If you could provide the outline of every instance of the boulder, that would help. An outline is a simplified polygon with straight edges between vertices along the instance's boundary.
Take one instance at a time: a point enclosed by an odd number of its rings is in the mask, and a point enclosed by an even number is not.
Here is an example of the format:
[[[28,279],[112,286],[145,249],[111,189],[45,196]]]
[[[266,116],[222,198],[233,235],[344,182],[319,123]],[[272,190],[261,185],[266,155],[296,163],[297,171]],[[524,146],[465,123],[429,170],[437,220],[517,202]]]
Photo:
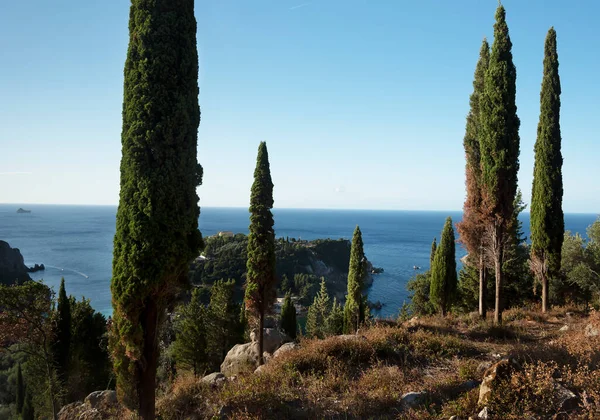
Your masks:
[[[258,365],[258,344],[253,342],[249,343],[235,345],[227,354],[220,368],[222,374],[226,376],[230,376],[254,371]]]
[[[106,390],[104,391],[96,391],[89,394],[84,400],[84,404],[88,405],[92,409],[94,408],[110,406],[117,404],[117,398],[116,391],[112,390]]]
[[[279,357],[281,355],[299,347],[298,343],[292,342],[291,342],[283,344],[279,349],[277,349],[273,355],[273,358]]]
[[[506,358],[497,362],[485,371],[480,388],[479,399],[478,404],[483,407],[488,401],[493,391],[494,387],[496,387],[500,381],[505,380],[510,378],[513,372],[520,369],[520,365],[513,358]]]
[[[585,336],[588,337],[596,337],[600,335],[600,327],[591,323],[585,327]]]
[[[214,387],[218,386],[222,384],[227,380],[224,374],[220,372],[215,372],[205,376],[201,379],[201,381],[210,385]]]
[[[484,407],[479,413],[477,417],[479,419],[484,420],[488,420],[490,417],[488,407]]]
[[[259,374],[264,371],[265,367],[265,365],[264,364],[259,366],[255,369],[254,374]]]
[[[423,404],[427,396],[427,392],[408,392],[403,395],[400,401],[401,405],[405,408],[412,408],[417,406]]]
[[[265,328],[263,335],[263,352],[273,353],[284,343],[292,341],[286,334],[274,328]],[[250,337],[252,342],[258,342],[258,335],[256,331],[252,331]]]
[[[559,411],[564,412],[575,410],[579,404],[579,400],[576,394],[571,391],[560,384],[555,382],[555,397],[556,397],[560,407]]]
[[[565,332],[569,330],[570,329],[568,325],[565,325],[558,330],[561,332]]]

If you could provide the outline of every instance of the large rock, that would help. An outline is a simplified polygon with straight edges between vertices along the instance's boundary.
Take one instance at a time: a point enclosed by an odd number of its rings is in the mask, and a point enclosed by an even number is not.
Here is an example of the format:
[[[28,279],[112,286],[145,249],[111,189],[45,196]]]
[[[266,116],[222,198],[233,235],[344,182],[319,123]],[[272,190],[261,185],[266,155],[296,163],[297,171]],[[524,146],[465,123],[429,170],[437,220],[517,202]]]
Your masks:
[[[291,338],[284,333],[274,328],[265,328],[263,335],[263,352],[273,353],[284,343],[292,341]],[[250,337],[252,342],[258,342],[258,335],[256,331],[252,331]]]
[[[118,418],[122,418],[115,391],[106,390],[104,391],[95,391],[88,395],[83,402],[77,402],[66,405],[62,407],[58,414],[58,420],[105,420]]]
[[[220,368],[222,374],[226,376],[230,376],[254,371],[258,365],[258,343],[250,342],[252,343],[239,344],[235,345],[227,354]]]
[[[575,410],[579,404],[579,400],[576,394],[571,391],[560,384],[555,382],[555,396],[559,403],[559,411],[564,412]]]
[[[277,349],[273,355],[273,358],[275,358],[294,349],[299,347],[297,343],[291,342],[283,344],[279,349]]]
[[[478,402],[480,406],[486,405],[494,389],[501,381],[509,379],[514,371],[521,369],[519,365],[513,358],[506,358],[508,359],[503,359],[497,362],[485,371],[482,382],[480,387],[479,400]]]

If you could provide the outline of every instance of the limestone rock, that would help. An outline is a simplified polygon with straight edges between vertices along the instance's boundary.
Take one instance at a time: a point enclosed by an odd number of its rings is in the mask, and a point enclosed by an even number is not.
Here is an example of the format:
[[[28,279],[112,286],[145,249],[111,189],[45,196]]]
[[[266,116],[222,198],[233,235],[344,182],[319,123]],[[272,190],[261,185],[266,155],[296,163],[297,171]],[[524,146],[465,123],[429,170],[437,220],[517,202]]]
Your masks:
[[[600,327],[591,323],[587,325],[585,329],[585,336],[588,337],[596,337],[600,335]]]
[[[560,405],[560,411],[571,411],[577,408],[579,403],[579,400],[576,394],[571,391],[560,384],[556,382],[555,387],[555,395]]]
[[[265,328],[263,335],[263,352],[273,353],[284,343],[292,341],[286,334],[274,328]],[[258,342],[258,335],[256,331],[252,331],[250,337],[252,342]]]
[[[487,407],[484,407],[480,412],[477,417],[479,419],[484,420],[488,420],[490,417],[489,412]]]
[[[210,385],[214,387],[218,386],[222,384],[227,380],[224,374],[220,372],[215,372],[205,376],[201,379],[201,381]]]
[[[519,365],[513,358],[506,358],[508,359],[503,359],[496,363],[486,370],[483,376],[483,379],[480,388],[479,399],[478,404],[483,407],[488,401],[492,393],[495,386],[497,386],[500,381],[510,378],[513,372],[520,369]]]
[[[32,279],[28,275],[28,269],[24,263],[24,259],[19,249],[10,247],[8,243],[4,241],[0,241],[0,284],[5,284],[9,285],[14,284],[19,284]]]
[[[569,330],[570,329],[568,325],[565,325],[558,330],[561,332],[565,332]]]
[[[273,355],[273,359],[281,355],[299,347],[298,343],[290,342],[284,344],[278,349],[277,349]]]
[[[427,392],[408,392],[403,395],[400,402],[404,408],[412,408],[417,406],[423,403],[427,396]]]
[[[239,344],[235,345],[227,354],[220,367],[221,373],[227,376],[237,375],[243,373],[253,372],[258,365],[258,343],[250,342],[252,343]]]
[[[115,390],[106,390],[104,391],[96,391],[91,393],[85,398],[84,403],[91,408],[96,408],[100,406],[108,406],[117,404],[117,398]]]

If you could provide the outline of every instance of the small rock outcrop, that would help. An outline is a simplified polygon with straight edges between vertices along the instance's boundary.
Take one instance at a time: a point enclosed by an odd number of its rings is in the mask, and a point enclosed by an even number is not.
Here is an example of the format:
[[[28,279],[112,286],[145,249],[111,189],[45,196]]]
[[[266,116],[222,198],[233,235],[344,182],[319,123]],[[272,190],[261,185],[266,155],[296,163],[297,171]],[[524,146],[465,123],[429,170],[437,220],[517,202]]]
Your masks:
[[[589,323],[585,328],[585,336],[588,337],[598,337],[600,334],[600,326]]]
[[[72,403],[65,406],[59,411],[58,416],[59,420],[103,420],[119,418],[119,406],[115,390],[105,390],[103,391],[97,391],[93,392],[86,397],[83,402]]]
[[[227,379],[223,373],[219,372],[215,372],[205,376],[200,380],[203,382],[215,387],[220,385],[227,381]]]
[[[403,395],[400,401],[401,405],[405,408],[411,408],[415,407],[424,403],[427,397],[427,392],[408,392]]]
[[[513,358],[507,358],[499,361],[494,364],[485,371],[480,389],[478,404],[482,406],[486,405],[494,389],[501,381],[509,379],[511,377],[512,373],[520,369],[520,365]]]
[[[555,396],[559,404],[559,411],[564,412],[568,412],[573,410],[577,408],[579,404],[579,399],[576,394],[571,391],[560,384],[555,382]]]
[[[291,342],[283,344],[279,349],[277,349],[273,354],[273,358],[275,358],[296,348],[299,347],[297,343]]]
[[[252,342],[251,343],[239,344],[235,345],[227,354],[220,368],[222,374],[228,376],[237,375],[241,373],[246,373],[253,372],[258,365],[258,343]]]

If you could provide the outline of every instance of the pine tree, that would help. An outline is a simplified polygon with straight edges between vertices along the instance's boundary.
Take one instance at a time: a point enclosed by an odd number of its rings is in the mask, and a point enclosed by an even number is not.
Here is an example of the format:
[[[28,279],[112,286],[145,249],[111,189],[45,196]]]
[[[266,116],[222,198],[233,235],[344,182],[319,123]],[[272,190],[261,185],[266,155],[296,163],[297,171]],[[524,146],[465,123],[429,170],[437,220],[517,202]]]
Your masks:
[[[450,308],[454,298],[457,287],[457,277],[455,253],[455,244],[454,231],[452,225],[452,220],[449,216],[446,220],[442,233],[440,244],[436,252],[432,269],[431,274],[430,298],[433,304],[436,306],[444,317]]]
[[[16,409],[17,415],[22,413],[23,409],[25,394],[25,388],[23,380],[21,365],[22,364],[18,363],[17,370],[16,393]]]
[[[468,263],[477,267],[479,272],[479,315],[485,318],[487,309],[485,292],[487,287],[487,273],[483,250],[484,246],[483,242],[484,238],[482,214],[482,184],[480,140],[481,136],[481,121],[480,102],[485,86],[485,75],[489,65],[489,44],[484,38],[480,51],[479,59],[476,66],[473,84],[473,92],[470,97],[470,110],[467,118],[465,134],[463,142],[465,150],[466,162],[465,172],[467,194],[463,209],[463,219],[457,226],[461,241],[468,253]]]
[[[192,297],[190,302],[180,307],[176,314],[174,325],[176,338],[172,348],[172,353],[178,368],[187,369],[191,369],[195,376],[202,374],[208,368],[207,341],[206,325],[207,311],[201,301],[201,293],[199,289],[195,288],[192,293]]]
[[[430,269],[432,267],[436,252],[437,248],[436,238],[434,238],[434,239],[431,246],[430,257]]]
[[[71,305],[65,289],[65,281],[62,277],[60,286],[57,305],[53,327],[53,337],[52,350],[56,366],[57,374],[61,381],[65,381],[67,378],[69,359],[69,355],[71,343]]]
[[[353,236],[351,247],[346,300],[344,307],[344,333],[354,333],[364,319],[365,309],[362,291],[366,274],[365,258],[364,254],[362,236],[359,226],[356,226]]]
[[[313,303],[309,308],[310,318],[310,324],[307,316],[307,336],[313,337],[324,338],[325,334],[325,322],[330,312],[330,298],[326,288],[325,279],[321,278],[320,288],[315,297]]]
[[[23,420],[35,420],[35,415],[33,403],[31,394],[27,388],[25,390],[25,396],[24,401],[21,418]]]
[[[339,335],[343,333],[344,321],[344,314],[343,309],[334,296],[334,298],[330,312],[325,322],[325,335],[331,336],[332,335]]]
[[[234,298],[234,290],[235,284],[234,280],[225,281],[219,280],[212,285],[211,292],[211,296],[205,319],[207,342],[207,350],[212,369],[217,370],[224,359],[228,351],[236,344],[243,342],[243,334],[240,334],[239,317],[239,307]]]
[[[563,191],[560,116],[560,105],[561,85],[558,70],[559,65],[558,61],[556,33],[553,27],[549,29],[545,42],[544,55],[544,71],[540,97],[541,107],[535,147],[535,160],[531,207],[531,266],[538,280],[542,285],[542,312],[546,312],[549,308],[549,278],[557,275],[560,269],[561,251],[564,235],[564,216],[562,208]]]
[[[289,291],[285,296],[283,304],[281,309],[280,322],[281,329],[292,339],[296,339],[297,332],[296,331],[297,319],[296,321],[297,316],[295,307],[292,301]]]
[[[124,91],[120,193],[114,249],[112,284],[113,320],[111,331],[111,344],[118,396],[122,403],[135,411],[144,420],[155,418],[156,373],[159,353],[158,342],[159,327],[164,321],[167,307],[187,280],[189,263],[197,256],[202,245],[202,239],[198,227],[199,209],[196,188],[201,183],[202,169],[197,160],[197,141],[200,112],[198,101],[198,58],[196,40],[197,30],[193,0],[131,0],[129,27],[129,45],[124,72]]]
[[[257,163],[254,175],[254,182],[252,186],[250,204],[251,222],[249,230],[247,253],[247,273],[245,297],[246,306],[257,324],[259,345],[259,365],[263,364],[263,331],[265,313],[270,310],[276,297],[275,288],[276,283],[275,262],[275,243],[274,222],[271,210],[273,206],[273,185],[271,177],[266,142],[261,142],[258,150]]]
[[[485,75],[484,90],[480,100],[481,112],[481,131],[480,142],[482,177],[482,214],[486,238],[484,242],[489,249],[494,264],[496,287],[494,322],[499,325],[502,321],[502,295],[504,276],[503,264],[506,245],[509,242],[515,195],[517,190],[517,175],[519,167],[519,130],[520,122],[517,115],[516,98],[516,70],[513,62],[511,50],[512,46],[505,18],[505,9],[501,4],[496,11],[496,22],[494,26],[494,41],[492,46],[488,68]]]

